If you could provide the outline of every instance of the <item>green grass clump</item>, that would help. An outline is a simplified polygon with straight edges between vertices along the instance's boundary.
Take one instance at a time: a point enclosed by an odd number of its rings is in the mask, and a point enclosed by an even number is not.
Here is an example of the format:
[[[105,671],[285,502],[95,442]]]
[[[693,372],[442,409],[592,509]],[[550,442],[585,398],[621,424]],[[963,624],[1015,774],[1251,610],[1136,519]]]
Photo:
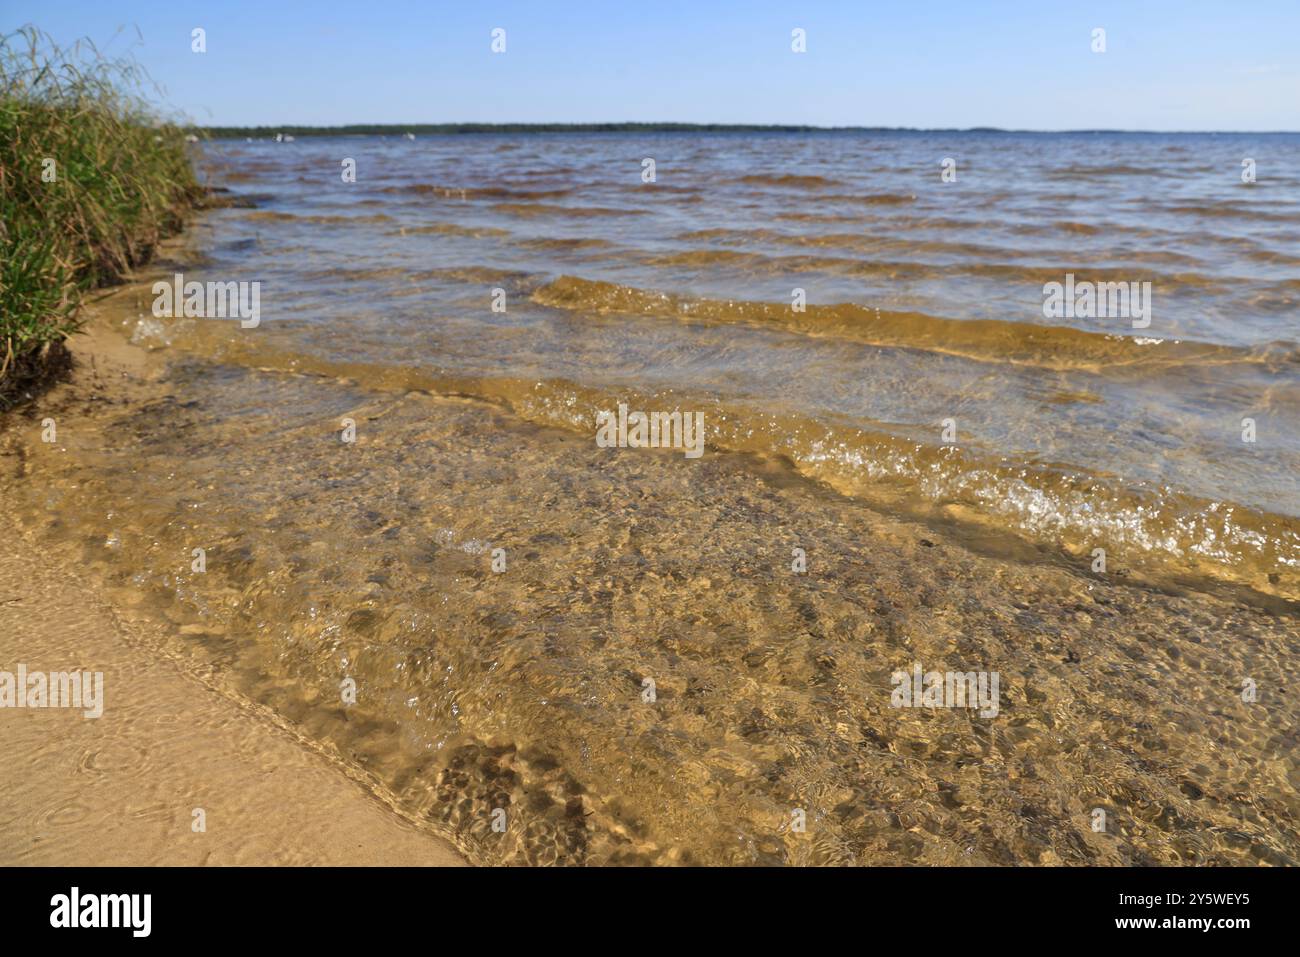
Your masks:
[[[181,227],[185,215],[202,195],[187,153],[184,130],[163,120],[142,94],[144,73],[130,61],[106,59],[85,41],[62,50],[31,26],[0,37],[0,398],[42,356],[80,326],[76,309],[85,290],[118,279],[127,269],[146,260],[159,239]]]

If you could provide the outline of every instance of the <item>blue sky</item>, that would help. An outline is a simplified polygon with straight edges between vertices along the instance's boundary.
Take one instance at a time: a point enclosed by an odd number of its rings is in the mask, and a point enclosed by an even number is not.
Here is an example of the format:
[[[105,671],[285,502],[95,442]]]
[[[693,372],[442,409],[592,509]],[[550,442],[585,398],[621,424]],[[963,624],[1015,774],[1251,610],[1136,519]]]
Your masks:
[[[1300,2],[1293,0],[1070,2],[1003,0],[786,3],[651,0],[647,2],[315,2],[114,2],[110,0],[2,0],[0,21],[6,30],[30,22],[64,42],[87,36],[110,52],[132,52],[164,90],[167,102],[196,122],[215,125],[476,122],[682,121],[938,127],[994,126],[1029,129],[1300,130]],[[791,29],[807,30],[807,54],[790,52]],[[506,53],[492,54],[490,33],[495,26],[506,29]],[[192,53],[192,28],[206,29],[207,53]],[[1091,52],[1093,28],[1106,29],[1106,53]]]

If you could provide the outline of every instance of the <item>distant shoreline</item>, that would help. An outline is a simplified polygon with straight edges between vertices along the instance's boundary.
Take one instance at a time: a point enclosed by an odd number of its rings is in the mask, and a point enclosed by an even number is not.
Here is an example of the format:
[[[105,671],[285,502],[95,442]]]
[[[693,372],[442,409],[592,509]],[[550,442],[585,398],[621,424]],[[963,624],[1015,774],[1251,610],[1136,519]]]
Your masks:
[[[496,133],[880,133],[1054,135],[1261,136],[1294,135],[1299,131],[1162,131],[1107,129],[1049,130],[1010,129],[994,127],[944,128],[736,124],[705,124],[662,122],[611,122],[607,123],[499,123],[381,124],[356,124],[332,126],[193,126],[188,131],[215,139],[248,138],[273,138],[278,134],[301,136],[435,135]]]

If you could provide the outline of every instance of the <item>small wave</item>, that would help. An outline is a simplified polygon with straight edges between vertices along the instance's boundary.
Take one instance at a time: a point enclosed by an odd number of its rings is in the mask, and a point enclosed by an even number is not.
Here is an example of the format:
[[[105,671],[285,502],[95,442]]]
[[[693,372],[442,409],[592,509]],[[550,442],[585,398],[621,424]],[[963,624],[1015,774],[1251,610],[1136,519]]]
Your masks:
[[[392,194],[434,195],[452,199],[522,199],[526,200],[556,198],[567,195],[573,192],[572,188],[527,189],[498,186],[478,187],[450,186],[421,183],[384,187],[377,192]]]
[[[259,210],[245,214],[247,220],[258,222],[296,222],[329,225],[373,224],[393,221],[392,217],[381,213],[357,215],[333,215],[321,214],[303,215],[277,211]]]
[[[651,265],[664,266],[700,267],[712,265],[748,265],[754,258],[751,254],[735,250],[717,249],[700,249],[652,256],[647,260]]]
[[[674,239],[679,242],[698,242],[743,245],[752,244],[789,245],[810,248],[847,249],[874,255],[891,252],[912,255],[926,254],[965,257],[985,262],[1001,257],[1027,257],[1065,261],[1080,254],[1066,250],[1020,249],[1012,247],[950,240],[918,239],[897,236],[886,233],[786,233],[768,229],[747,229],[712,228],[679,234]],[[1182,264],[1197,263],[1188,257],[1163,251],[1154,251],[1146,254],[1129,254],[1130,260]],[[946,264],[941,267],[946,271],[961,267]]]
[[[510,235],[509,230],[493,227],[473,227],[450,223],[438,223],[420,226],[404,226],[394,231],[390,235],[450,235],[477,238],[504,237]]]
[[[819,213],[796,212],[790,213],[777,213],[773,218],[779,220],[784,220],[798,222],[830,222],[834,223],[857,222],[863,221],[863,217],[854,215]]]
[[[785,303],[692,299],[572,276],[562,276],[532,292],[533,302],[554,308],[621,314],[657,316],[704,322],[772,325],[803,334],[841,338],[873,345],[920,349],[983,361],[1006,362],[1056,369],[1140,367],[1146,371],[1160,366],[1199,363],[1300,361],[1294,344],[1280,343],[1250,348],[1177,340],[1142,345],[1127,336],[1100,334],[1072,328],[997,320],[959,320],[913,312],[884,311],[856,304],[809,305],[802,314]]]
[[[878,193],[872,194],[832,195],[824,197],[826,202],[836,202],[849,203],[870,206],[901,206],[910,204],[915,202],[917,198],[915,194]]]
[[[615,245],[609,241],[597,238],[535,237],[521,240],[518,244],[525,247],[543,250],[570,250],[608,248]]]
[[[1170,169],[1155,167],[1141,167],[1121,164],[1100,166],[1076,165],[1062,167],[1048,171],[1046,175],[1052,179],[1104,178],[1118,176],[1151,176],[1164,177],[1170,175]]]
[[[1161,211],[1180,215],[1215,218],[1228,218],[1258,221],[1295,223],[1300,221],[1300,214],[1288,214],[1265,210],[1241,204],[1228,202],[1218,203],[1186,204],[1168,205],[1161,207]]]
[[[1063,221],[1053,224],[1048,228],[1057,230],[1076,235],[1097,235],[1103,233],[1105,229],[1095,225],[1085,223],[1069,221]]]
[[[623,216],[633,216],[644,215],[644,211],[609,207],[575,207],[533,203],[501,203],[491,206],[493,211],[509,215],[527,218],[549,216],[576,218]]]
[[[1207,292],[1224,292],[1240,286],[1243,280],[1227,277],[1218,278],[1190,271],[1160,273],[1108,266],[1095,266],[1076,263],[1048,266],[970,259],[953,262],[931,263],[908,260],[884,260],[816,255],[772,255],[758,252],[709,250],[705,249],[648,255],[642,260],[652,266],[726,264],[755,273],[772,275],[811,272],[889,280],[950,279],[954,274],[1040,287],[1049,282],[1061,282],[1068,272],[1090,281],[1122,283],[1148,281],[1163,292],[1177,288]],[[885,239],[876,240],[854,236],[846,239],[857,250],[873,253],[883,251],[910,253],[916,251],[917,243]],[[1152,258],[1163,264],[1172,259],[1174,266],[1189,264],[1176,255],[1156,251],[1149,256],[1135,255],[1131,258],[1136,263]],[[831,244],[836,237],[783,237],[783,241],[799,244]],[[990,251],[1013,256],[1014,251],[990,247]],[[935,252],[943,248],[943,244],[934,244]],[[968,250],[977,248],[971,243]],[[869,248],[873,243],[880,248]]]
[[[303,271],[300,275],[304,280],[330,282],[410,282],[433,281],[479,284],[496,284],[518,289],[536,283],[534,277],[530,273],[474,266],[470,266],[417,270],[396,266],[351,268],[343,267]]]
[[[753,174],[736,178],[734,182],[750,185],[754,185],[794,189],[825,189],[843,185],[839,181],[816,175],[776,174]]]

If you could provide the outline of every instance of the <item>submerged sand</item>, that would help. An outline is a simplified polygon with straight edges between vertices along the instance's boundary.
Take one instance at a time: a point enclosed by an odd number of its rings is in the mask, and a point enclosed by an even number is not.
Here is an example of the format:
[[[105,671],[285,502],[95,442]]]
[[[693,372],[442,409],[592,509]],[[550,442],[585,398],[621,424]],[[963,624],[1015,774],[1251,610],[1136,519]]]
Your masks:
[[[109,708],[97,724],[68,714],[4,714],[3,759],[21,770],[7,781],[0,844],[44,861],[116,862],[103,835],[121,837],[124,860],[331,861],[448,854],[430,833],[446,834],[479,863],[1074,864],[1293,864],[1300,860],[1296,700],[1288,685],[1300,659],[1295,614],[1244,593],[1138,588],[1119,565],[1094,575],[1086,562],[951,521],[926,523],[874,509],[800,476],[781,462],[737,454],[599,449],[588,435],[537,426],[497,404],[257,365],[257,360],[172,347],[111,365],[105,357],[137,324],[147,294],[127,287],[92,310],[97,332],[77,379],[10,422],[2,484],[7,509],[43,552],[33,580],[22,586],[30,551],[9,561],[19,580],[0,595],[0,650],[46,667],[107,664]],[[925,669],[998,672],[1000,712],[891,707],[892,674],[920,663]],[[111,626],[108,612],[157,640],[135,646]],[[208,835],[188,834],[191,807],[208,801]],[[47,616],[46,590],[61,591],[69,617]],[[61,423],[58,443],[39,442],[42,416]],[[340,680],[357,681],[357,703],[339,702]],[[192,574],[189,555],[207,549],[206,572]],[[357,424],[357,442],[340,442],[343,419]],[[339,806],[374,831],[362,840]],[[807,554],[806,573],[791,568],[795,547]]]

